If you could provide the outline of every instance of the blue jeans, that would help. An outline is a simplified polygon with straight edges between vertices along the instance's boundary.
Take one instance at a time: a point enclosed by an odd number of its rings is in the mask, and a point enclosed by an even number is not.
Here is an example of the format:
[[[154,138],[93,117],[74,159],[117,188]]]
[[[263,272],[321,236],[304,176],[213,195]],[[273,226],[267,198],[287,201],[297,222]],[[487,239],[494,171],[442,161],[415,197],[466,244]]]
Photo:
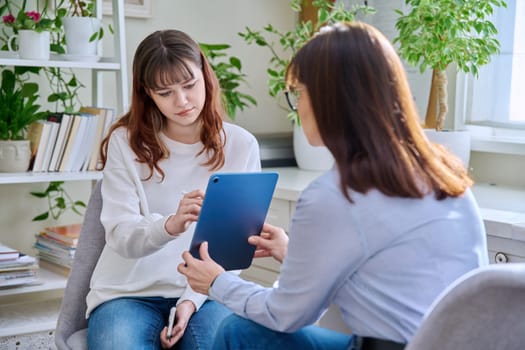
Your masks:
[[[156,350],[160,349],[160,333],[164,326],[167,326],[170,308],[176,304],[178,298],[146,297],[141,298],[129,297],[124,297],[105,302],[97,307],[90,315],[88,322],[88,349],[102,350],[107,349],[135,349],[139,350],[152,349]],[[222,320],[232,312],[217,302],[208,300],[202,306],[197,313],[193,314],[183,336],[173,348],[178,350],[201,349],[212,349],[211,345],[216,331]]]
[[[236,315],[230,315],[223,321],[216,334],[215,341],[212,348],[215,350],[221,350],[226,349],[237,350],[241,349],[246,350],[278,349],[295,350],[293,349],[308,350],[344,350],[349,349],[352,344],[352,336],[315,326],[307,326],[293,333],[285,333],[274,331],[256,323]]]

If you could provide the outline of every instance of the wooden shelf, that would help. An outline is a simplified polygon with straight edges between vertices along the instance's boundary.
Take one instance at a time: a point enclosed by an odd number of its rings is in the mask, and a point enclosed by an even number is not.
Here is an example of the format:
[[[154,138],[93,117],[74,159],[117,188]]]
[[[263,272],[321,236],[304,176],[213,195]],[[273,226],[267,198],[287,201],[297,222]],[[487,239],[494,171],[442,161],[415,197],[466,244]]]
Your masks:
[[[102,172],[98,171],[86,171],[82,172],[61,172],[39,173],[28,172],[16,173],[0,173],[0,184],[8,184],[31,183],[41,182],[62,181],[82,181],[97,180],[102,178]]]

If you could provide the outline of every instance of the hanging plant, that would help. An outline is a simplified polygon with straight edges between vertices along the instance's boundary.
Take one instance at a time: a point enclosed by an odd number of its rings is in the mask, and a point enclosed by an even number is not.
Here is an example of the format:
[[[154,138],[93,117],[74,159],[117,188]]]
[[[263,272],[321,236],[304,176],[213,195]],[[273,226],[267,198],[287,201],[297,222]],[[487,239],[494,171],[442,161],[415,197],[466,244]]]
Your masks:
[[[33,218],[32,221],[42,221],[47,219],[51,216],[54,220],[58,220],[60,216],[69,210],[71,210],[78,215],[83,216],[86,205],[83,201],[77,200],[75,202],[63,187],[64,181],[55,181],[50,183],[46,189],[42,192],[30,192],[31,195],[40,198],[46,198],[48,203],[48,211],[40,214]]]

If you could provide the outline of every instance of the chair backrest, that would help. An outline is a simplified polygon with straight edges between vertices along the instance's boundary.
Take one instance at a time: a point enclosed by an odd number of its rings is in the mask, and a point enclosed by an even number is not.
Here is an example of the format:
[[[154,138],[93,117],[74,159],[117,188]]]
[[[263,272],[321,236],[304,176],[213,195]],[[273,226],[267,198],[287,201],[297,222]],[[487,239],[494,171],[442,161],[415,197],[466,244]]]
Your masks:
[[[470,272],[453,283],[436,301],[424,320],[422,324],[406,348],[406,350],[446,350],[450,349],[473,350],[520,350],[525,349],[525,264],[499,264],[481,267]]]
[[[77,331],[87,328],[87,321],[85,318],[86,308],[86,297],[89,290],[90,280],[94,269],[105,244],[105,232],[100,220],[100,215],[102,207],[101,185],[101,181],[98,181],[92,190],[85,214],[81,232],[72,267],[66,286],[55,333],[55,343],[59,349],[68,349],[67,340],[71,335]]]

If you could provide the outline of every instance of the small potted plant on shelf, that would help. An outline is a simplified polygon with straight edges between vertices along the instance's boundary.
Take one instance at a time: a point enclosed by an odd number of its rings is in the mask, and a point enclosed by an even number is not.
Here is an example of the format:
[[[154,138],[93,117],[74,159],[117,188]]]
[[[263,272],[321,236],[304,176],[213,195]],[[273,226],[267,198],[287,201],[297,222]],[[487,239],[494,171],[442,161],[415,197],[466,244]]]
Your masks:
[[[27,82],[17,87],[15,75],[12,70],[4,69],[2,72],[2,80],[0,86],[0,172],[22,172],[28,170],[31,157],[30,141],[26,139],[27,128],[32,123],[47,117],[47,112],[40,112],[40,105],[36,104],[38,88],[36,83]]]
[[[21,59],[49,60],[50,55],[50,33],[57,30],[54,20],[45,17],[47,10],[46,2],[42,11],[30,10],[26,10],[27,1],[25,0],[20,4],[7,1],[0,8],[0,15],[2,15],[2,21],[4,25],[12,30],[12,34],[7,41],[7,46],[12,53],[16,51]]]
[[[399,33],[394,42],[399,44],[399,53],[408,63],[419,68],[422,73],[428,68],[432,69],[432,76],[430,92],[424,124],[425,128],[442,131],[448,110],[447,77],[445,70],[452,64],[456,64],[458,70],[477,76],[480,67],[490,62],[491,57],[499,52],[500,45],[496,38],[497,30],[490,19],[495,7],[507,7],[504,0],[464,0],[460,1],[452,0],[430,1],[404,0],[409,7],[407,14],[397,10],[399,17],[395,23]],[[468,133],[464,133],[457,142],[463,150],[450,149],[461,158],[467,166],[470,150],[470,138]],[[456,136],[451,133],[434,133],[427,131],[429,137],[439,137],[436,141],[440,143],[446,142],[443,137]]]
[[[353,21],[358,14],[368,15],[376,11],[367,5],[355,5],[348,10],[342,2],[335,3],[331,0],[313,0],[309,1],[299,0],[290,0],[290,8],[298,14],[308,5],[313,5],[317,10],[315,19],[308,19],[297,22],[293,30],[283,32],[271,24],[266,25],[262,30],[255,30],[247,27],[245,31],[239,34],[247,44],[255,44],[270,50],[271,56],[267,70],[269,95],[278,99],[279,105],[288,110],[288,106],[283,101],[285,87],[285,71],[293,55],[324,25],[341,21]],[[314,147],[309,145],[300,126],[300,121],[295,111],[290,111],[287,116],[294,123],[294,152],[299,168],[310,170],[325,170],[333,166],[333,158],[325,147]]]
[[[98,42],[104,37],[104,31],[101,19],[97,18],[95,8],[96,4],[96,0],[59,0],[57,4],[56,15],[56,21],[59,26],[63,24],[64,30],[67,58],[71,60],[90,60],[88,61],[98,60]],[[113,31],[111,25],[108,30]]]

